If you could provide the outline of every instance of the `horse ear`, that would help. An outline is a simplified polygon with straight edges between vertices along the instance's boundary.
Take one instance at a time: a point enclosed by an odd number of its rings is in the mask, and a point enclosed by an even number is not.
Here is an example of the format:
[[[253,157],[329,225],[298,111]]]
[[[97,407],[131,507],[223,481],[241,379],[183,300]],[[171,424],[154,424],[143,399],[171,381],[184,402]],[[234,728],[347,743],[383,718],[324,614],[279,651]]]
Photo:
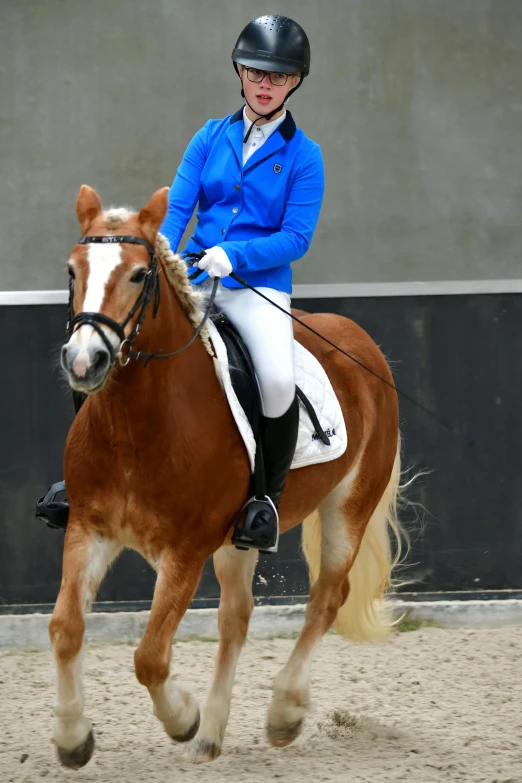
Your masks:
[[[86,234],[87,230],[94,220],[102,211],[102,203],[96,191],[85,184],[81,186],[76,203],[76,211],[82,234]]]
[[[163,187],[155,192],[145,207],[139,212],[138,219],[141,227],[147,238],[151,244],[155,243],[156,235],[167,213],[168,207],[168,187]]]

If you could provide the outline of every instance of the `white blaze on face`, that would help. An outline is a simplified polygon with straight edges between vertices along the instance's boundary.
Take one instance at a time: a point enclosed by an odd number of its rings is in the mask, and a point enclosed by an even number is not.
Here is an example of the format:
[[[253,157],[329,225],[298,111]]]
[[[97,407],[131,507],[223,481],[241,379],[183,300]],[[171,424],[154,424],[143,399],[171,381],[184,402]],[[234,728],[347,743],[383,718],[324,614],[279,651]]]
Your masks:
[[[83,312],[100,312],[105,295],[106,286],[114,269],[121,263],[121,244],[88,244],[87,249],[88,275],[86,293],[82,308]],[[91,326],[85,325],[77,329],[72,338],[82,347],[74,362],[74,369],[80,377],[84,375],[90,361],[88,347],[103,347],[103,342],[95,330]],[[119,345],[119,338],[112,330],[99,324],[116,350]]]
[[[89,244],[87,248],[88,252],[87,258],[89,266],[89,273],[86,294],[83,306],[84,312],[99,312],[104,298],[106,285],[112,272],[121,262],[121,244]]]

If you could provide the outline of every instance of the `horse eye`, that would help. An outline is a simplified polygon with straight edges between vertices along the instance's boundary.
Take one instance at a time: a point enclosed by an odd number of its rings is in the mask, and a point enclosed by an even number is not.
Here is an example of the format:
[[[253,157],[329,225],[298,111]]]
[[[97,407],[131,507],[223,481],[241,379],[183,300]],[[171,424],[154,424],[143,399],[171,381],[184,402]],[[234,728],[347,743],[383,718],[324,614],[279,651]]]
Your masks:
[[[143,283],[147,275],[147,270],[141,269],[134,274],[131,279],[131,283],[139,284]]]

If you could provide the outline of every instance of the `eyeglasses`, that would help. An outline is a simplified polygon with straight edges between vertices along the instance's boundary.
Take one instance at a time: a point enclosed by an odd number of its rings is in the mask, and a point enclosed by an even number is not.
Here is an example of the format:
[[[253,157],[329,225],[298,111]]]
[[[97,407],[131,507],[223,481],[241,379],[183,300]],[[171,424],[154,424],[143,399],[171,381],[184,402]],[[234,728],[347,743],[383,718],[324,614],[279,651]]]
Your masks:
[[[279,72],[269,72],[254,68],[247,68],[246,69],[248,80],[255,83],[261,83],[266,75],[268,75],[271,83],[275,86],[284,86],[287,82],[288,78],[291,74]]]

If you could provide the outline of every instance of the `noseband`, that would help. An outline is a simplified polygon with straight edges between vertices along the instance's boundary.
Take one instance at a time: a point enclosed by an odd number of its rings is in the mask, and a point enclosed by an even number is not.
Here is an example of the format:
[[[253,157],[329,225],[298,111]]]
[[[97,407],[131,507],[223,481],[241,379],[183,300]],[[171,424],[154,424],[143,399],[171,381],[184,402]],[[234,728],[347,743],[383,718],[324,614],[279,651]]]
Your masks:
[[[171,353],[165,354],[160,350],[150,353],[134,350],[133,345],[140,332],[149,305],[154,297],[153,318],[156,318],[160,303],[160,287],[158,263],[154,247],[147,240],[134,236],[83,236],[77,244],[131,244],[144,246],[149,252],[149,263],[143,287],[135,303],[121,324],[100,312],[81,312],[74,316],[73,311],[74,279],[69,279],[69,293],[67,331],[69,338],[83,325],[91,326],[98,334],[109,352],[111,366],[118,361],[121,366],[126,366],[131,359],[142,360],[147,364],[153,359],[175,356],[188,348],[198,337],[209,316],[214,300],[219,279],[215,279],[211,295],[202,320],[188,343],[180,349]],[[108,327],[118,336],[120,343],[118,350],[115,349],[102,328],[102,325]],[[129,337],[125,337],[125,328],[138,312],[138,316]]]

